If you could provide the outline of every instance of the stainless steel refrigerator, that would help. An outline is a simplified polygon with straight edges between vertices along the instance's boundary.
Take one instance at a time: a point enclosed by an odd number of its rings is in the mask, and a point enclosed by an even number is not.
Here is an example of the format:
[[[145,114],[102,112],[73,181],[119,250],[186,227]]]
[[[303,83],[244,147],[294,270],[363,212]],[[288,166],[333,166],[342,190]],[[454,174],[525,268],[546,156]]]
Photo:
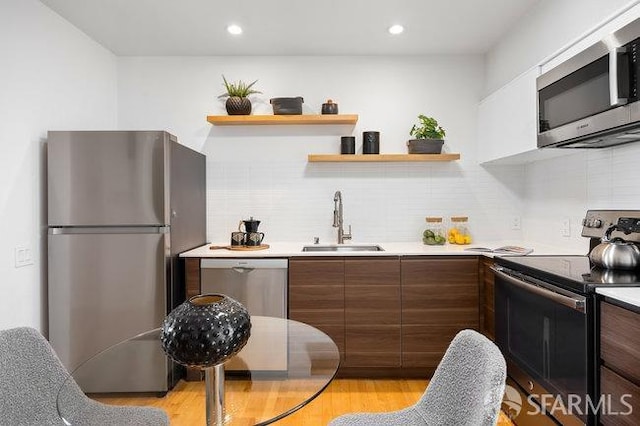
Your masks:
[[[178,253],[206,243],[205,182],[205,156],[179,144],[174,136],[162,131],[50,131],[47,140],[48,231],[48,294],[49,340],[65,367],[72,371],[89,358],[117,343],[159,326],[167,313],[185,299],[184,267]],[[179,368],[167,361],[157,349],[158,342],[145,342],[126,348],[118,359],[110,358],[80,383],[86,392],[166,392],[178,380]]]

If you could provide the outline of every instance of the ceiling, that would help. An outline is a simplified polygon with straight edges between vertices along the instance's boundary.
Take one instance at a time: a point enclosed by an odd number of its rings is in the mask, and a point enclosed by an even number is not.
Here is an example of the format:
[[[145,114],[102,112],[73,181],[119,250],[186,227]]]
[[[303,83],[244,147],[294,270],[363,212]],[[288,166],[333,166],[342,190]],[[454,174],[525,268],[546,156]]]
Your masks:
[[[485,53],[537,0],[270,0],[79,0],[39,0],[115,54],[124,56],[221,55],[408,55]],[[404,33],[392,37],[386,29],[396,22],[405,26]],[[242,35],[234,36],[227,33],[226,27],[232,23],[240,25],[244,31]]]

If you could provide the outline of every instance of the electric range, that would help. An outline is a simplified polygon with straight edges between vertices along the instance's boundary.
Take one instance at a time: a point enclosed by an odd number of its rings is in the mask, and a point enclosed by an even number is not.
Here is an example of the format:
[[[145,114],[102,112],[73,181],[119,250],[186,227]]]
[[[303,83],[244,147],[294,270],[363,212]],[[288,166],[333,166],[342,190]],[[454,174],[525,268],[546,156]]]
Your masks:
[[[597,302],[595,289],[599,287],[615,287],[640,286],[640,271],[609,270],[593,266],[588,256],[529,256],[495,257],[495,324],[496,341],[507,361],[509,388],[521,403],[513,413],[518,426],[567,425],[597,425],[598,419],[598,401],[599,393],[597,315]],[[589,210],[583,221],[582,236],[589,238],[589,252],[597,245],[610,227],[631,220],[640,221],[640,211],[621,210]],[[612,236],[639,244],[640,234],[615,231]]]

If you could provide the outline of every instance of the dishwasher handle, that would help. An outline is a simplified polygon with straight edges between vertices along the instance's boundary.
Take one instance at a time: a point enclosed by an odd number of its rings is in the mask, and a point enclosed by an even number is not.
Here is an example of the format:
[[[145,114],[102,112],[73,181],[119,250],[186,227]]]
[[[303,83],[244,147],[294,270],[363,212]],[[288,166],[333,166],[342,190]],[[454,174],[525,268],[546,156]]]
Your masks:
[[[236,267],[232,267],[231,269],[236,272],[241,274],[248,273],[252,272],[255,268],[249,267],[242,267],[238,266]]]

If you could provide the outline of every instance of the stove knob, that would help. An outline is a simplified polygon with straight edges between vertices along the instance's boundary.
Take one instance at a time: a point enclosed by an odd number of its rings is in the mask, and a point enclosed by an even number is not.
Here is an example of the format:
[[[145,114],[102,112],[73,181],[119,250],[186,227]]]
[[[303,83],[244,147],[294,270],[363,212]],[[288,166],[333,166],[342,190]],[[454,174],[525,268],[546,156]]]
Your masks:
[[[582,221],[582,225],[584,228],[587,224],[587,219],[585,218],[584,217]]]
[[[601,221],[603,220],[598,219],[593,222],[593,226],[596,228],[598,228],[602,227],[603,222]]]
[[[532,381],[528,381],[528,385],[529,391],[533,391],[534,389],[534,383]]]

